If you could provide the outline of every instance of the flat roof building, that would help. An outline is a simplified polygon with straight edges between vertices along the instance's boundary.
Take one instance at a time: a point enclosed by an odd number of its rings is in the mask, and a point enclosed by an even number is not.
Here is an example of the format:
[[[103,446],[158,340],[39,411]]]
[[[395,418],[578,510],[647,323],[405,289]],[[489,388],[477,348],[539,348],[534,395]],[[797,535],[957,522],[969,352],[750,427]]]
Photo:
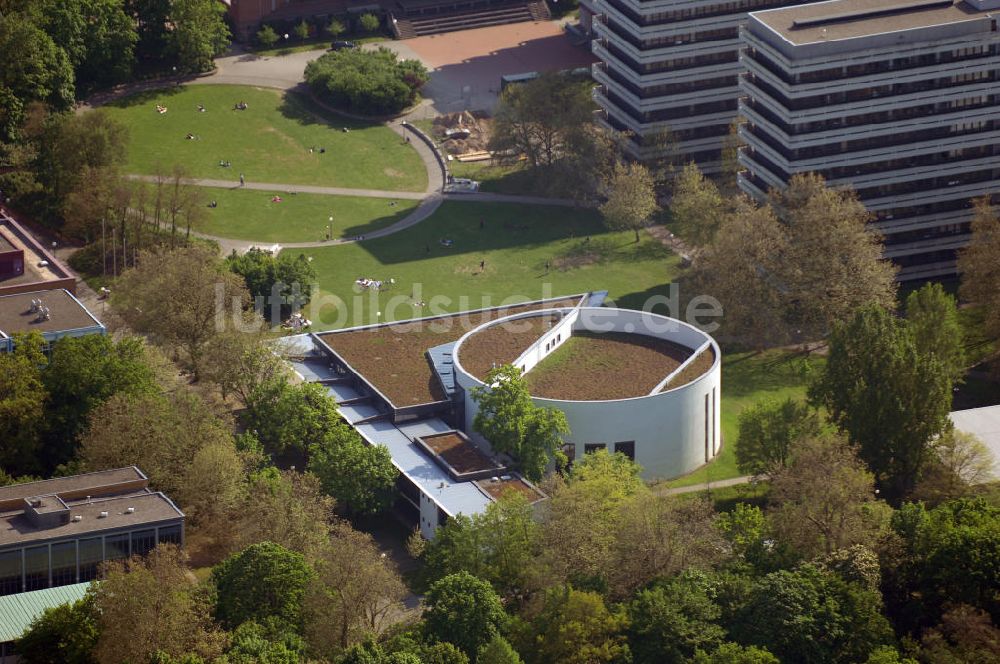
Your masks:
[[[741,154],[740,188],[761,201],[770,188],[782,189],[796,173],[817,172],[833,186],[852,187],[875,217],[871,227],[885,236],[885,256],[900,265],[900,280],[922,279],[955,274],[956,251],[968,242],[973,199],[987,194],[1000,203],[1000,32],[996,31],[1000,0],[833,0],[824,2],[752,13],[742,33],[742,59],[747,71],[741,79],[740,113],[746,120],[740,131],[747,145]]]
[[[493,453],[490,443],[472,429],[477,405],[470,392],[495,365],[515,364],[526,375],[534,403],[563,410],[573,432],[563,440],[570,460],[600,448],[628,455],[644,466],[646,478],[682,475],[715,457],[722,445],[719,433],[720,352],[709,336],[679,321],[642,312],[600,307],[607,293],[597,292],[449,315],[286,338],[281,341],[294,369],[303,380],[323,384],[338,404],[339,413],[370,445],[385,444],[399,472],[399,511],[410,516],[428,539],[450,516],[479,514],[506,491],[517,491],[536,504],[546,496],[512,470],[513,460]],[[600,367],[571,358],[569,380],[532,384],[533,376],[545,373],[567,342],[577,351],[596,358]],[[580,392],[578,382],[597,391]]]
[[[102,562],[147,553],[160,543],[183,544],[184,514],[162,493],[149,490],[147,477],[135,466],[66,477],[0,487],[0,596],[89,581],[96,578]]]
[[[13,215],[0,206],[0,296],[19,293],[55,289],[66,289],[71,293],[75,293],[77,279],[74,273],[64,265],[37,239],[14,219]]]
[[[39,332],[49,345],[61,338],[107,333],[104,325],[73,295],[68,290],[61,289],[20,293],[0,296],[0,352],[7,352],[13,349],[13,335],[20,333]]]

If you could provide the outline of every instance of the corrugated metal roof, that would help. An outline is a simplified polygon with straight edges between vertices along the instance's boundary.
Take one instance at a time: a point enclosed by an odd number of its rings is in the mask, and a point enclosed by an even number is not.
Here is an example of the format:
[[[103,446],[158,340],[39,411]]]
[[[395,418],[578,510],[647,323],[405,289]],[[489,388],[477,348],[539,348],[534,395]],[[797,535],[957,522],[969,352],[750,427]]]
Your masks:
[[[45,609],[76,601],[82,598],[90,584],[86,583],[75,584],[0,597],[0,643],[14,641],[20,638],[33,621],[42,614]]]

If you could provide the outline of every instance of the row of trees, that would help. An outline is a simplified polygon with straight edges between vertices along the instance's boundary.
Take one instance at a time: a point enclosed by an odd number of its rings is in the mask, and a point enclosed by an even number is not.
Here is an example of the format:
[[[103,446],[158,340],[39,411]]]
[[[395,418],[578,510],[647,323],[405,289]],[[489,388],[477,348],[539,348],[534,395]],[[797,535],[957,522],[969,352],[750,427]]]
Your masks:
[[[350,15],[339,18],[333,18],[323,25],[310,24],[305,18],[291,26],[284,24],[264,24],[255,35],[256,42],[264,48],[272,48],[282,40],[282,35],[294,34],[297,40],[304,41],[315,35],[323,34],[330,38],[335,40],[340,38],[348,32],[350,27],[359,34],[369,34],[377,32],[381,26],[381,20],[377,15],[370,13],[363,13],[352,22]]]

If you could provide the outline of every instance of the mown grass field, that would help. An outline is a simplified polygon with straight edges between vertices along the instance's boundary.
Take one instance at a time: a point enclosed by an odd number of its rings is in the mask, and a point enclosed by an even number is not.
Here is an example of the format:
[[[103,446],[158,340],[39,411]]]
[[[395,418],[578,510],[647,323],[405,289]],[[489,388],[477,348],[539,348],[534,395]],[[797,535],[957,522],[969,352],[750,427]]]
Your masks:
[[[351,238],[370,233],[399,221],[416,208],[419,201],[345,196],[337,196],[242,189],[206,188],[202,190],[207,201],[215,200],[219,206],[207,210],[206,220],[197,230],[212,235],[236,239],[278,243],[320,241],[325,241],[332,217],[333,238]],[[281,197],[280,203],[272,201],[275,196]]]
[[[677,272],[679,259],[646,234],[637,245],[629,232],[607,232],[595,210],[552,206],[494,204],[448,201],[431,217],[416,226],[388,237],[347,245],[308,250],[319,275],[320,296],[315,299],[311,318],[318,329],[338,328],[386,320],[398,320],[596,290],[609,290],[611,299],[623,306],[641,309],[650,296],[664,295]],[[364,277],[381,280],[389,287],[381,293],[356,289],[355,280]],[[339,305],[324,301],[335,295]]]
[[[303,96],[264,88],[223,85],[189,85],[140,93],[105,106],[106,111],[129,127],[130,139],[126,171],[138,174],[154,174],[158,171],[169,172],[175,164],[183,165],[192,177],[234,180],[243,172],[248,181],[404,191],[423,191],[428,183],[425,167],[415,150],[382,124],[348,119],[327,112]],[[235,103],[246,102],[248,110],[234,110]],[[166,106],[167,113],[157,113],[156,105]],[[220,167],[220,161],[231,161],[231,167]],[[205,106],[205,112],[198,111],[198,104]]]

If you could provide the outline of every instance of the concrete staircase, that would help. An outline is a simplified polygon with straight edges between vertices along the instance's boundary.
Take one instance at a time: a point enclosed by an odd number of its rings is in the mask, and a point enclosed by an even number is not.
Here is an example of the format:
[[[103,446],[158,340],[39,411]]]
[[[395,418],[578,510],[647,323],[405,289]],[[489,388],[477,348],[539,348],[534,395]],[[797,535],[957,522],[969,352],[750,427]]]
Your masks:
[[[423,7],[421,11],[407,10],[394,16],[394,32],[399,39],[406,39],[420,36],[520,22],[549,20],[551,15],[544,0],[533,0],[529,2],[519,1],[473,8],[454,10],[443,9],[438,12]]]

